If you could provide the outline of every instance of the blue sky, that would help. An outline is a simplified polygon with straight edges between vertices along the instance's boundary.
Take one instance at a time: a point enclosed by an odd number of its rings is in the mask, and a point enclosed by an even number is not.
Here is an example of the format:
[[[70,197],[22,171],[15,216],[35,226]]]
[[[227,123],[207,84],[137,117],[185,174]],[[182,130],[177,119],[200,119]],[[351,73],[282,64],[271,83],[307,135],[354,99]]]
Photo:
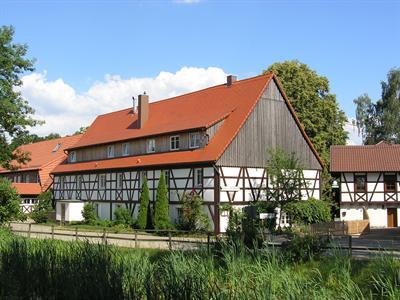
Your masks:
[[[302,61],[330,80],[332,92],[336,94],[341,107],[349,117],[354,116],[353,99],[366,91],[374,100],[380,97],[380,81],[385,79],[390,68],[400,67],[400,1],[196,1],[3,1],[0,7],[0,25],[12,24],[16,29],[16,41],[29,44],[29,55],[37,59],[36,72],[42,74],[46,84],[60,80],[77,94],[85,94],[96,83],[106,81],[105,75],[118,75],[120,79],[135,78],[154,78],[163,71],[174,73],[185,67],[205,68],[216,67],[227,73],[235,74],[242,78],[257,75],[274,62],[295,59]]]

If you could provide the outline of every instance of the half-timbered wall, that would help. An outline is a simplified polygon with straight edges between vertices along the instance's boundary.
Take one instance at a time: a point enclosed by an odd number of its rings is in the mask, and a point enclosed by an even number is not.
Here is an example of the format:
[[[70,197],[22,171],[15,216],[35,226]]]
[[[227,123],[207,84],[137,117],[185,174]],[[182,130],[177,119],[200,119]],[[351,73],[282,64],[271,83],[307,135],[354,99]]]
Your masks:
[[[217,165],[231,166],[264,167],[267,159],[267,150],[279,147],[290,153],[294,152],[306,169],[313,169],[320,170],[321,166],[302,134],[288,108],[276,84],[272,81],[260,99],[237,135],[218,161]]]
[[[340,216],[343,221],[370,219],[370,227],[388,227],[388,209],[397,209],[397,224],[400,225],[400,173],[361,173],[356,172],[352,173],[341,173],[340,178]],[[385,175],[396,175],[395,191],[386,191],[384,179]],[[355,178],[358,174],[366,177],[366,191],[361,192],[356,189]]]
[[[185,150],[190,149],[189,145],[190,141],[190,135],[189,131],[184,133],[172,134],[154,137],[139,139],[134,140],[125,142],[120,142],[106,145],[92,146],[76,150],[76,162],[88,161],[95,160],[107,159],[107,147],[110,145],[114,145],[114,157],[123,157],[122,152],[123,144],[126,143],[128,144],[129,156],[140,155],[147,153],[147,142],[150,138],[155,140],[155,153],[166,152],[170,151],[170,136],[180,135],[180,150]],[[200,140],[201,142],[200,147],[204,147],[207,143],[207,139],[204,132],[203,133],[199,132],[202,138]],[[213,135],[215,128],[212,131],[210,128],[210,133]]]

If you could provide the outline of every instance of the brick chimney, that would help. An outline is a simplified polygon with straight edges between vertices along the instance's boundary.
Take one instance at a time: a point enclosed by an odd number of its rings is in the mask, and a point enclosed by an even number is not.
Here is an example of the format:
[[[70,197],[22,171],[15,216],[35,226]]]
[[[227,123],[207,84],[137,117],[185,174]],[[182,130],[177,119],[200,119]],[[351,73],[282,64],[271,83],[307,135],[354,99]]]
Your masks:
[[[147,122],[149,114],[149,96],[144,93],[145,94],[139,95],[138,104],[138,127],[139,129],[143,127],[146,122]]]
[[[227,87],[231,86],[237,79],[237,77],[233,75],[228,75],[227,78]]]

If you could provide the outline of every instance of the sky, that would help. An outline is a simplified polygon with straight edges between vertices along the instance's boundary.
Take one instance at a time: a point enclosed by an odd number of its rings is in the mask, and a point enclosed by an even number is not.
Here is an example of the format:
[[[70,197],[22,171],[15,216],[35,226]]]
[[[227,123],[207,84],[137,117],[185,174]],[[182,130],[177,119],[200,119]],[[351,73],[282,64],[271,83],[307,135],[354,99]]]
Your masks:
[[[225,1],[219,0],[105,1],[65,0],[57,1],[35,0],[15,1],[0,0],[0,25],[13,25],[16,31],[15,41],[29,45],[28,56],[36,58],[35,71],[23,77],[22,94],[36,111],[36,117],[46,121],[45,125],[32,129],[32,132],[43,135],[53,132],[69,135],[82,126],[88,126],[97,115],[131,106],[131,97],[146,91],[154,101],[225,82],[227,73],[237,75],[239,79],[258,75],[272,63],[295,59],[307,64],[319,74],[327,77],[330,82],[331,92],[337,95],[338,103],[350,120],[356,115],[353,99],[366,92],[374,100],[379,99],[381,91],[380,83],[391,68],[400,67],[400,1]],[[346,126],[350,134],[349,144],[359,144],[361,140],[353,126]]]

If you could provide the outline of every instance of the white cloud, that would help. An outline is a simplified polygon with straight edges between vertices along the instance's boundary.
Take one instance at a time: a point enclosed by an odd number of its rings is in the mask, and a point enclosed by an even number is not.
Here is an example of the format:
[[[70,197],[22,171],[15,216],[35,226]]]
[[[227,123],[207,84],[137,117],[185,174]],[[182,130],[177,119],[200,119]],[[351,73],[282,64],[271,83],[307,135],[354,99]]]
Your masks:
[[[362,145],[362,137],[358,134],[358,130],[354,118],[348,118],[349,122],[346,123],[345,128],[345,129],[348,133],[348,138],[346,142],[347,145]]]
[[[82,126],[89,126],[97,115],[129,107],[132,102],[131,97],[146,92],[150,97],[150,102],[186,93],[222,83],[226,80],[226,74],[222,69],[214,67],[204,68],[184,67],[174,73],[162,71],[156,77],[124,79],[117,75],[106,75],[103,81],[95,82],[86,92],[80,93],[61,79],[50,81],[46,79],[46,72],[29,74],[22,78],[23,84],[21,88],[21,93],[36,111],[35,118],[45,120],[47,124],[33,128],[31,132],[41,135],[45,135],[51,132],[56,132],[62,135],[71,134]]]

